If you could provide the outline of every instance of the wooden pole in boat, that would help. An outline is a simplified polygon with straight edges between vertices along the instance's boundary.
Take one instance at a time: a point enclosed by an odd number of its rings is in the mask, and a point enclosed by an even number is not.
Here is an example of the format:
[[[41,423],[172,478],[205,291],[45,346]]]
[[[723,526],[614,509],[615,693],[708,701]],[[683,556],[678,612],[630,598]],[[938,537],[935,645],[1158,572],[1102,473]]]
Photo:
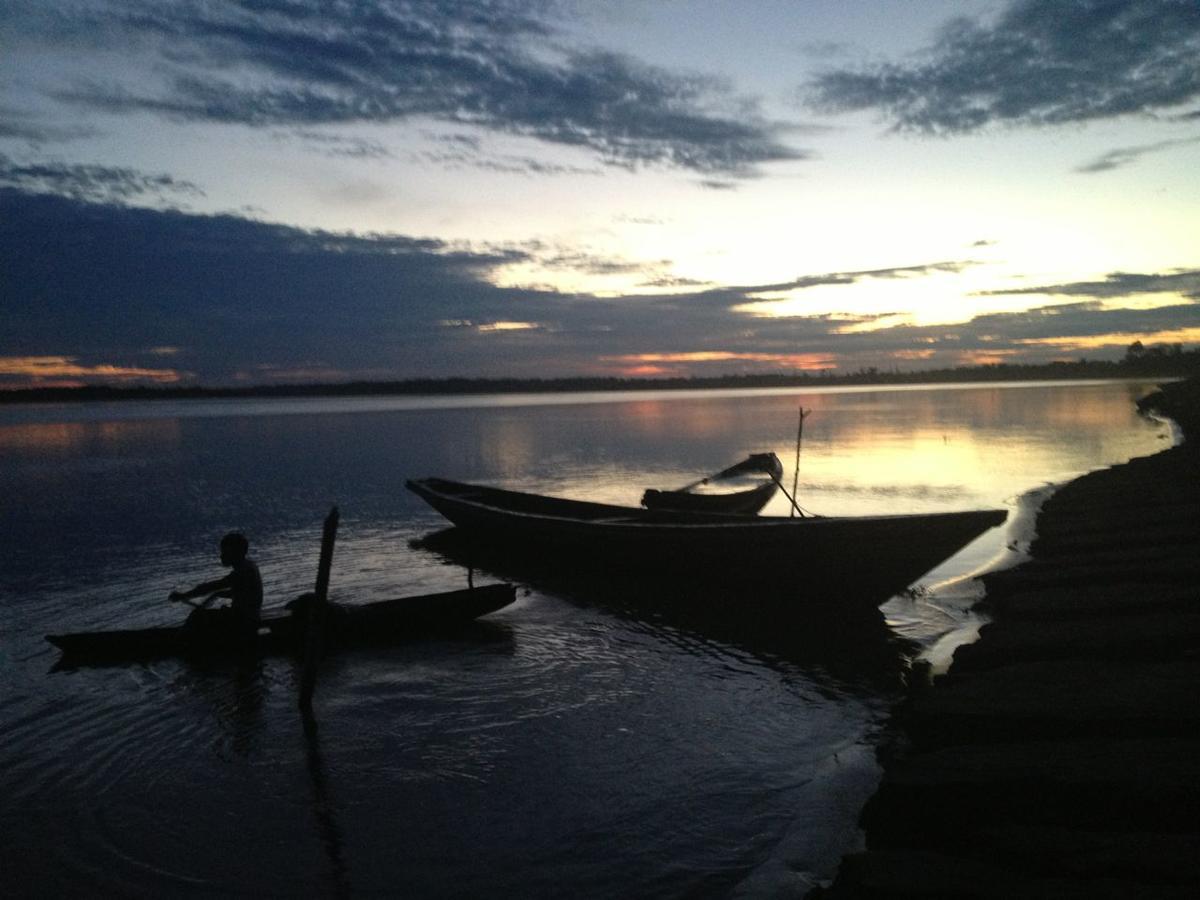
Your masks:
[[[313,693],[315,689],[317,667],[323,650],[324,632],[328,610],[328,589],[333,551],[339,520],[339,509],[334,505],[324,523],[318,571],[313,599],[309,607],[304,637],[299,704],[302,710],[311,715]]]
[[[811,414],[811,410],[805,411],[801,404],[799,411],[798,429],[796,446],[794,474],[792,492],[790,499],[792,500],[792,509],[788,517],[794,517],[795,513],[798,508],[795,498],[797,495],[798,477],[804,420]]]
[[[787,489],[782,483],[778,477],[772,474],[772,479],[779,489],[789,501],[792,507],[792,511],[789,517],[793,517],[798,514],[802,518],[806,517],[805,512],[801,509],[793,496],[789,494]]]

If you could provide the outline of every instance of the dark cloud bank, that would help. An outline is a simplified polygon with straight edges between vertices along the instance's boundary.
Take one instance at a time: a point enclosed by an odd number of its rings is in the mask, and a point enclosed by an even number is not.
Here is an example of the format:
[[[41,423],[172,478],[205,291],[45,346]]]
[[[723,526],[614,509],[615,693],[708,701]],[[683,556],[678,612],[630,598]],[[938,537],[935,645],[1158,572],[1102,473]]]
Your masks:
[[[1195,300],[1200,292],[1200,271],[1114,275],[1101,282],[1029,288],[1027,293],[1070,295],[1078,302],[1018,314],[986,316],[960,326],[901,327],[846,334],[844,328],[870,319],[828,315],[764,320],[732,311],[761,292],[957,271],[970,261],[802,277],[784,284],[723,287],[672,295],[608,298],[496,287],[488,279],[497,266],[530,258],[526,248],[462,250],[439,241],[397,236],[357,236],[308,231],[230,216],[200,216],[177,210],[154,210],[0,187],[0,264],[5,328],[0,332],[0,357],[70,356],[89,364],[171,366],[199,383],[264,382],[306,372],[308,380],[379,379],[465,375],[534,377],[618,372],[612,361],[641,355],[716,351],[764,355],[815,354],[836,357],[842,369],[887,363],[890,354],[933,349],[936,363],[954,364],[956,352],[1017,350],[1032,360],[1062,355],[1024,345],[1022,341],[1200,326],[1200,303],[1184,301],[1154,310],[1105,310],[1100,303],[1121,296],[1169,291]],[[738,358],[704,374],[775,369],[760,357],[761,366]],[[488,330],[497,322],[527,323],[520,330]],[[164,363],[162,348],[176,348]]]
[[[967,133],[993,125],[1043,125],[1079,122],[1132,114],[1164,113],[1195,119],[1200,100],[1200,5],[1196,0],[1016,0],[989,24],[959,18],[945,27],[934,45],[918,60],[827,71],[813,83],[810,98],[818,108],[833,111],[877,109],[898,129],[932,133]]]
[[[9,16],[19,33],[58,48],[115,51],[148,64],[153,77],[76,82],[55,92],[58,99],[92,110],[114,113],[149,112],[183,120],[304,129],[361,122],[384,123],[421,118],[468,125],[583,149],[619,166],[664,165],[722,177],[752,176],[760,164],[805,156],[781,141],[781,126],[764,120],[753,102],[733,96],[725,84],[709,77],[671,72],[616,53],[570,45],[553,23],[557,4],[543,0],[392,0],[335,4],[319,0],[267,0],[216,2],[157,0],[17,0]]]

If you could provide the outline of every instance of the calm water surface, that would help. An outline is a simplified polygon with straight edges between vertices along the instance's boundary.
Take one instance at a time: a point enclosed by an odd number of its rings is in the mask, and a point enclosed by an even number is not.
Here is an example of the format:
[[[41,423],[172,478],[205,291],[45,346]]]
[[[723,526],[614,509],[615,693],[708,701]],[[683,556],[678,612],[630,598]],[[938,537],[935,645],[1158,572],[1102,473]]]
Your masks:
[[[1021,497],[1048,484],[1169,446],[1169,429],[1136,416],[1132,403],[1150,384],[1114,382],[921,388],[478,397],[212,401],[0,408],[0,596],[6,624],[0,636],[0,865],[5,893],[401,893],[413,896],[755,896],[804,888],[831,875],[841,854],[856,845],[855,818],[878,778],[874,750],[909,657],[919,651],[938,661],[977,624],[967,609],[978,591],[969,576],[1024,539]],[[446,524],[403,486],[405,478],[436,475],[635,506],[645,486],[675,487],[755,451],[774,450],[792,467],[798,402],[814,411],[805,426],[798,490],[803,507],[828,516],[1007,506],[1011,520],[923,579],[922,590],[887,603],[877,626],[851,632],[818,622],[788,630],[654,601],[645,591],[596,583],[527,583],[518,601],[477,633],[326,660],[317,690],[318,732],[306,734],[295,708],[297,672],[286,658],[245,667],[178,662],[54,673],[46,632],[166,624],[182,616],[165,598],[170,589],[220,574],[215,542],[234,527],[249,534],[273,606],[312,587],[322,518],[334,501],[343,510],[331,588],[336,600],[359,602],[466,585],[464,570],[409,542]],[[787,514],[779,497],[765,512]]]

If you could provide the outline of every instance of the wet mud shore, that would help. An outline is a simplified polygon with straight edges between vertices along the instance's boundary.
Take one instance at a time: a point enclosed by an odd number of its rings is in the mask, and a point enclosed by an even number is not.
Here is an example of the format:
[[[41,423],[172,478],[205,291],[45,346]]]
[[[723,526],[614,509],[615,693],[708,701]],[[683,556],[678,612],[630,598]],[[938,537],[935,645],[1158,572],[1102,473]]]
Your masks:
[[[950,672],[907,701],[897,716],[898,746],[889,754],[882,783],[861,814],[867,850],[845,858],[833,886],[811,893],[809,898],[1159,898],[1200,896],[1200,520],[1200,378],[1168,385],[1138,405],[1171,418],[1184,430],[1185,442],[1164,452],[1083,476],[1055,492],[1040,511],[1029,562],[985,577],[990,622],[977,642],[957,649]]]

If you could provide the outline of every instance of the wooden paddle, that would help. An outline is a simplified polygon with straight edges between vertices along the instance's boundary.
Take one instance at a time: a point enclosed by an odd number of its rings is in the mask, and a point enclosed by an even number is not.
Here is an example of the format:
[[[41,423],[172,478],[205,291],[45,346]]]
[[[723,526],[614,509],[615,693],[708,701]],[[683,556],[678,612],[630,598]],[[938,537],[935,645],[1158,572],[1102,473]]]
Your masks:
[[[328,609],[328,589],[333,551],[339,519],[338,507],[333,506],[324,524],[318,571],[313,599],[309,606],[302,659],[301,682],[299,705],[305,714],[312,715],[312,699],[315,688],[317,669],[324,643],[324,630]]]
[[[210,595],[198,603],[190,598],[168,596],[168,602],[177,602],[186,604],[196,609],[205,609],[214,601],[221,598],[222,594],[218,592]]]

